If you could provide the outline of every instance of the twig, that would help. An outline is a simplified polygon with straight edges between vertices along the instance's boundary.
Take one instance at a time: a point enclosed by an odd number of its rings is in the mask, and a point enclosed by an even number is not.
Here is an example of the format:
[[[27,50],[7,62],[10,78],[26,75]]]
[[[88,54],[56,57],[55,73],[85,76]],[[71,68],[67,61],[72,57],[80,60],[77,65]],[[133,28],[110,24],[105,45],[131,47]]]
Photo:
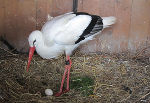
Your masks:
[[[138,100],[134,103],[139,103],[139,101],[143,99],[147,96],[150,95],[150,92],[148,93],[143,96]]]
[[[14,54],[11,52],[5,49],[0,47],[0,49],[4,50],[5,51],[14,56],[18,55],[19,54]]]
[[[138,52],[136,56],[132,57],[132,59],[135,59],[142,53],[147,49],[150,48],[150,46],[148,46],[142,49],[142,50]]]

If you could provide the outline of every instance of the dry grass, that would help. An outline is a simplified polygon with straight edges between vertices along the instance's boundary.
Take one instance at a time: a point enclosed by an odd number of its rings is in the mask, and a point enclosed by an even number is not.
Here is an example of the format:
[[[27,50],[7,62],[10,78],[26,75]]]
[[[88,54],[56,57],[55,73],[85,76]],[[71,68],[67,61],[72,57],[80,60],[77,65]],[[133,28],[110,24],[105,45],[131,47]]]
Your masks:
[[[125,54],[125,56],[120,55],[120,56],[113,55],[101,54],[82,55],[77,53],[71,57],[73,63],[71,71],[71,79],[78,77],[83,77],[88,76],[94,80],[93,91],[92,95],[86,96],[82,95],[82,91],[78,90],[72,89],[67,93],[61,96],[62,97],[46,96],[43,91],[47,88],[52,89],[56,93],[59,89],[61,79],[64,69],[64,61],[65,59],[63,55],[57,59],[47,60],[42,59],[37,55],[34,56],[28,73],[26,72],[26,68],[28,55],[22,54],[24,55],[13,55],[1,49],[0,50],[0,54],[1,52],[0,59],[1,57],[0,64],[0,101],[10,103],[53,103],[51,102],[57,103],[61,102],[62,103],[97,103],[95,102],[102,103],[117,103],[115,102],[124,103],[135,103],[133,102],[142,103],[146,103],[150,102],[150,64],[148,59],[135,60],[127,58]]]

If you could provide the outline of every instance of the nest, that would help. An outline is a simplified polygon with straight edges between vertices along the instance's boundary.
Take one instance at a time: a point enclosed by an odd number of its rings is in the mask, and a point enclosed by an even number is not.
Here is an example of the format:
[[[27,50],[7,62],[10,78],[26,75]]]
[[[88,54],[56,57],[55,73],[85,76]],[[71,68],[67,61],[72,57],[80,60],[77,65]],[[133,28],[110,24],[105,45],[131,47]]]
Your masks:
[[[71,85],[71,90],[67,93],[59,97],[50,96],[46,96],[44,92],[47,88],[53,89],[54,94],[59,91],[60,84],[64,69],[65,62],[65,56],[62,56],[56,59],[49,60],[45,60],[36,55],[33,57],[29,72],[26,72],[27,61],[28,55],[26,54],[13,54],[0,48],[0,59],[1,57],[0,64],[0,101],[10,103],[8,102],[17,103],[53,103],[51,102],[58,103],[60,102],[65,103],[67,102],[72,103],[77,103],[79,102],[84,103],[88,102],[93,103],[97,102],[100,103],[132,102],[131,103],[135,102],[139,103],[140,102],[150,102],[150,65],[148,59],[139,60],[127,58],[127,56],[118,55],[98,54],[84,55],[77,53],[71,57],[72,61],[71,76],[70,80],[71,84],[80,84],[78,85]],[[85,80],[89,77],[90,79]]]

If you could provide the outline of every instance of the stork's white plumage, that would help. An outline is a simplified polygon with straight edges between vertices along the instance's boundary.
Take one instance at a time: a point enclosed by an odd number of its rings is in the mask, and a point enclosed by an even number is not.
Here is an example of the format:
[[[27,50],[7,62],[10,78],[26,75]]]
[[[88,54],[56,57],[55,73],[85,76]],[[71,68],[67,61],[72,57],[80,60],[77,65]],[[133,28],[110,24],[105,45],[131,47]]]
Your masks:
[[[68,62],[66,63],[66,67],[62,81],[61,85],[60,92],[55,95],[58,96],[62,94],[63,93],[62,89],[66,73],[68,69],[67,84],[67,88],[64,92],[67,92],[69,89],[69,77],[71,65],[70,55],[72,54],[73,50],[77,48],[79,45],[84,43],[88,41],[93,39],[94,36],[98,34],[105,28],[115,23],[116,19],[115,17],[101,17],[96,15],[92,15],[87,13],[79,12],[75,13],[71,12],[63,15],[58,16],[53,18],[49,21],[46,22],[41,31],[35,30],[37,31],[34,31],[30,34],[28,39],[30,47],[30,50],[28,63],[27,70],[28,70],[30,63],[33,54],[35,49],[36,49],[37,52],[41,57],[46,59],[55,58],[64,53],[65,53],[67,58],[66,58]]]

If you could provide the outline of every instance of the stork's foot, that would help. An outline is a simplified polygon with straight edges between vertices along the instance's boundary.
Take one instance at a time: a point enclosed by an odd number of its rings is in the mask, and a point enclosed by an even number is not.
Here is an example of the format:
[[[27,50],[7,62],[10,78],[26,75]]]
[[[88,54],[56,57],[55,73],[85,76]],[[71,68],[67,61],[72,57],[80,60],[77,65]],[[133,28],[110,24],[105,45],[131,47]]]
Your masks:
[[[55,96],[57,97],[62,95],[62,94],[66,93],[71,89],[66,89],[62,92],[59,92],[54,95]]]
[[[59,92],[57,93],[53,96],[57,97],[61,96],[63,93],[64,92]]]
[[[64,93],[67,93],[70,89],[66,89],[62,92]]]

